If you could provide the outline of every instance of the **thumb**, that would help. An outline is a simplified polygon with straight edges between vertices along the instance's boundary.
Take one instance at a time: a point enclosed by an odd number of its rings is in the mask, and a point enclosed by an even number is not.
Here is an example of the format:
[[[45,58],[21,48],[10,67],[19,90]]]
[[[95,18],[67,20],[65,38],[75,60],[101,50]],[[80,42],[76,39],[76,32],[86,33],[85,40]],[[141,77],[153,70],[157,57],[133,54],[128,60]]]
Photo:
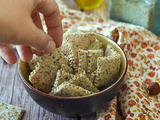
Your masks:
[[[22,40],[23,42],[22,44],[20,43],[22,45],[26,45],[31,47],[35,50],[40,52],[44,52],[47,53],[51,51],[56,48],[55,42],[54,41],[50,36],[50,35],[46,33],[42,30],[38,28],[33,24],[32,25],[31,30],[29,30],[25,31],[25,36],[27,36],[23,38],[26,38]]]

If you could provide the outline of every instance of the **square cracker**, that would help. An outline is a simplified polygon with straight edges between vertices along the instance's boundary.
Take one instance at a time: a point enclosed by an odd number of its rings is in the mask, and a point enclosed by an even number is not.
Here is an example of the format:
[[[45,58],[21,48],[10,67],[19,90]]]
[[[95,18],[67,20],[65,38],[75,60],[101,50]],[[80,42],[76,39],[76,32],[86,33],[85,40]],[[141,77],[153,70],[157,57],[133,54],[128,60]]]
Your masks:
[[[105,56],[114,56],[118,54],[119,54],[109,43],[106,47],[105,54]]]
[[[92,83],[93,85],[94,83],[94,81],[96,77],[97,69],[95,71],[90,74],[87,75],[89,79]]]
[[[95,41],[95,34],[93,33],[83,33],[79,34],[75,33],[70,33],[72,34],[68,34],[68,41],[69,45],[68,47],[69,51],[69,55],[68,57],[70,61],[70,64],[74,69],[76,73],[78,70],[78,61],[79,63],[78,58],[78,51],[79,49],[83,49],[86,50],[90,44],[94,41]]]
[[[62,53],[67,57],[69,56],[69,48],[68,50],[69,42],[67,41],[71,41],[69,39],[71,38],[67,36],[69,36],[69,34],[74,33],[78,34],[82,34],[84,32],[79,31],[74,27],[70,27],[63,35],[63,41],[61,47],[59,48]]]
[[[54,87],[58,87],[62,82],[67,81],[68,81],[73,78],[74,75],[70,73],[66,72],[61,69],[59,70],[58,70],[54,84]]]
[[[51,52],[47,54],[42,55],[40,60],[37,64],[36,69],[32,71],[29,77],[29,79],[35,88],[36,88],[42,91],[47,93],[50,92],[52,87],[55,80],[55,79],[58,69],[60,69],[62,64],[66,64],[67,66],[68,62],[68,59],[58,50],[60,49],[56,49]]]
[[[79,61],[78,66],[78,73],[82,73],[83,71],[87,72],[88,60],[88,56],[87,58],[88,51],[86,50],[79,49],[78,52],[78,57]]]
[[[52,91],[48,94],[56,96],[71,97],[85,96],[90,95],[95,93],[91,91],[89,91],[83,88],[70,83],[67,81],[64,82],[57,87],[58,88],[52,89]]]
[[[62,64],[61,69],[66,72],[72,73],[73,75],[74,72],[72,68],[68,65],[64,64]]]
[[[95,41],[91,43],[87,49],[88,50],[95,50],[99,49],[103,50],[103,43],[100,41],[96,39]]]
[[[97,70],[96,77],[94,83],[95,86],[98,87],[105,85],[107,85],[113,82],[114,82],[114,81],[116,77],[119,73],[121,61],[121,57],[119,54],[115,56],[101,57],[100,56],[97,60]]]
[[[87,75],[92,73],[93,72],[97,69],[97,59],[98,57],[102,57],[104,53],[103,50],[99,49],[100,50],[88,50],[88,62],[87,71]]]
[[[84,71],[87,73],[88,76],[90,74],[97,69],[97,59],[98,57],[102,57],[104,53],[103,50],[100,49],[96,50],[85,50],[79,49],[78,52],[79,65],[78,66],[78,73],[80,73]]]
[[[35,69],[35,67],[37,64],[37,63],[40,59],[40,57],[34,54],[33,55],[32,61],[31,59],[28,63],[28,64],[31,71]]]
[[[99,91],[93,84],[89,79],[85,73],[84,71],[83,73],[77,74],[72,78],[74,79],[69,80],[69,83],[79,86],[87,90],[95,92],[99,92]]]
[[[62,52],[67,58],[69,54],[68,44],[69,45],[67,37],[64,35],[63,36],[63,40],[62,44],[59,48],[60,52]]]
[[[20,120],[22,117],[25,111],[25,109],[21,108],[20,107],[5,103],[1,102],[0,103],[0,120]]]

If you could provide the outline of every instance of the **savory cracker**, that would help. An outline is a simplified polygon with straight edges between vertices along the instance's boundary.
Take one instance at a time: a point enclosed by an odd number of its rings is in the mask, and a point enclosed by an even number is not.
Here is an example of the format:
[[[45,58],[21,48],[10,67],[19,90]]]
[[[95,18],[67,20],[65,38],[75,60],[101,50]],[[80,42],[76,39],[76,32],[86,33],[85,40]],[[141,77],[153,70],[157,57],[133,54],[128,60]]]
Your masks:
[[[59,48],[60,52],[62,52],[67,58],[69,54],[68,44],[69,46],[68,39],[64,34],[63,36],[63,40],[62,44]]]
[[[69,80],[69,83],[79,86],[87,90],[95,92],[99,92],[99,91],[92,83],[86,75],[84,71],[83,73],[82,73],[75,75],[73,79]]]
[[[94,83],[94,81],[96,77],[97,69],[95,71],[90,74],[87,75],[89,79],[92,83],[93,85]]]
[[[37,63],[40,59],[41,58],[36,55],[34,53],[33,56],[32,60],[29,61],[28,64],[31,71],[35,69],[35,67],[37,64]]]
[[[97,69],[97,59],[98,57],[102,57],[104,53],[103,54],[103,50],[99,49],[100,50],[88,50],[88,62],[87,71],[87,75],[90,74]]]
[[[73,75],[74,72],[72,68],[68,65],[64,64],[62,64],[61,69],[66,72],[72,73]]]
[[[96,39],[95,41],[91,43],[87,49],[88,50],[95,50],[99,49],[103,50],[103,43],[100,41]]]
[[[105,54],[105,56],[114,56],[118,54],[119,54],[109,43],[106,47]]]
[[[60,69],[62,64],[66,64],[67,66],[68,62],[68,59],[58,50],[60,49],[56,49],[51,52],[47,54],[44,54],[41,58],[39,62],[37,64],[36,69],[32,71],[30,77],[29,75],[29,80],[30,80],[34,87],[42,91],[47,93],[50,92],[52,87],[55,80],[55,79],[58,69]]]
[[[25,109],[21,108],[20,107],[5,103],[1,102],[0,103],[0,120],[20,120],[25,112]]]
[[[94,85],[97,87],[109,84],[113,82],[114,82],[114,80],[119,73],[121,61],[121,57],[119,54],[115,56],[101,57],[100,56],[97,60],[97,69],[96,78],[94,82]]]
[[[91,91],[89,91],[83,88],[70,83],[67,81],[64,82],[57,87],[58,88],[52,89],[52,92],[51,90],[50,95],[59,96],[68,97],[72,97],[85,96],[90,95],[95,93]]]
[[[74,75],[70,73],[66,72],[61,69],[59,70],[58,70],[54,84],[54,87],[58,87],[62,82],[67,81],[68,81],[72,78],[73,78]]]
[[[87,72],[88,60],[88,59],[87,55],[88,51],[80,49],[79,48],[78,53],[79,64],[78,67],[78,73],[80,73],[84,71]]]
[[[81,34],[83,33],[79,31],[78,32],[76,28],[72,27],[66,31],[63,35],[63,40],[62,44],[59,49],[66,57],[68,57],[70,53],[70,49],[68,49],[69,45],[69,44],[70,39],[69,41],[70,37],[69,37],[71,33]]]
[[[76,73],[78,70],[78,61],[79,63],[78,58],[78,51],[79,49],[83,49],[86,50],[90,44],[94,41],[95,41],[95,34],[93,33],[80,33],[82,34],[74,33],[70,33],[72,34],[68,34],[68,41],[69,45],[68,47],[69,51],[69,55],[68,57],[70,61],[70,64],[74,69]]]

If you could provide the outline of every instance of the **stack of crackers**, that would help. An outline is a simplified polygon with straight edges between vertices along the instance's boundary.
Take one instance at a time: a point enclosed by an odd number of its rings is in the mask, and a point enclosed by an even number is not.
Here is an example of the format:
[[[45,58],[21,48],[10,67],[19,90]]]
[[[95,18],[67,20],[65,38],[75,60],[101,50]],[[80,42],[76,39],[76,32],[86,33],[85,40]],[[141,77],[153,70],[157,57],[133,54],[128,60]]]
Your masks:
[[[31,72],[29,76],[29,79],[35,88],[51,95],[57,96],[70,97],[84,96],[94,94],[98,92],[100,87],[109,85],[116,81],[116,79],[119,73],[121,62],[121,55],[109,44],[106,46],[103,45],[103,43],[96,39],[96,34],[88,32],[83,32],[79,31],[74,28],[70,28],[67,32],[64,33],[63,38],[63,42],[60,48],[58,48],[49,53],[39,57],[35,55],[32,60],[28,62]]]

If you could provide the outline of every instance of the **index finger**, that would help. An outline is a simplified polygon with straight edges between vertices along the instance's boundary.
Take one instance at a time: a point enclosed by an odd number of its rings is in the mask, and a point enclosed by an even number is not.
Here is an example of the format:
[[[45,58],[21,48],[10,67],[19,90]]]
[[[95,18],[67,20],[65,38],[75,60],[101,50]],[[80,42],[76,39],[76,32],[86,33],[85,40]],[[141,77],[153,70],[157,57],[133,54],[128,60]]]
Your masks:
[[[43,14],[47,28],[48,33],[52,38],[56,44],[56,47],[60,47],[62,43],[62,37],[63,33],[61,20],[60,13],[57,3],[56,4],[55,0],[42,0],[37,6],[37,10]]]

